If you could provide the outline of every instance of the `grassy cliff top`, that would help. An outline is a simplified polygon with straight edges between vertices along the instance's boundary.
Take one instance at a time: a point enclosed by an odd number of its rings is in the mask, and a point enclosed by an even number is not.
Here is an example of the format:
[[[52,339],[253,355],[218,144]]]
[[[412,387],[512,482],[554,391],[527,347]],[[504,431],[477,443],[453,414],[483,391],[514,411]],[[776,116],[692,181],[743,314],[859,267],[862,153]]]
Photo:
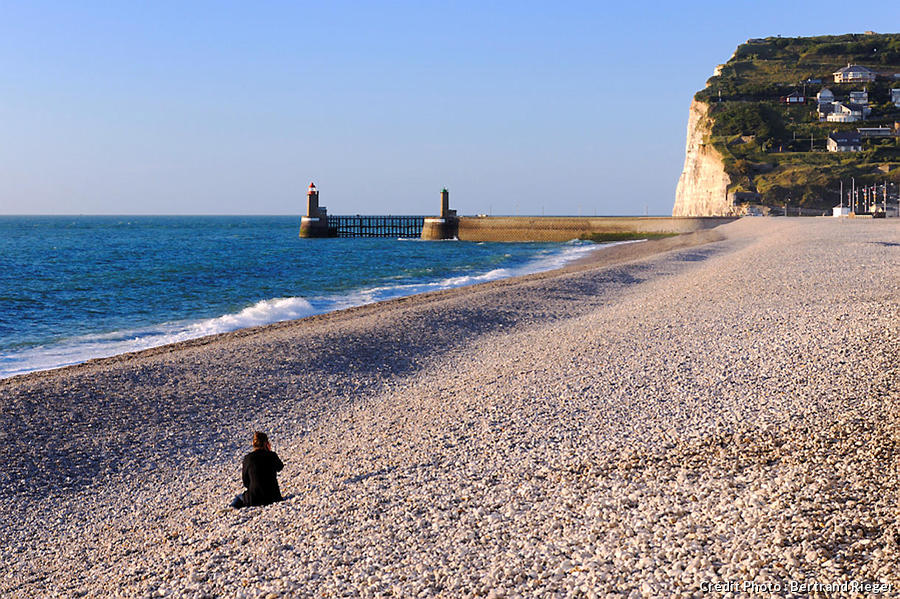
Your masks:
[[[730,60],[720,67],[695,98],[709,104],[712,121],[712,134],[709,140],[722,154],[726,169],[733,182],[731,191],[758,194],[760,204],[779,205],[786,201],[812,208],[826,208],[838,202],[840,181],[855,177],[857,184],[893,182],[900,183],[900,138],[864,140],[862,152],[834,153],[826,151],[826,137],[833,131],[855,131],[860,127],[893,127],[900,118],[900,110],[891,101],[891,89],[900,87],[900,34],[848,34],[802,38],[774,37],[750,40],[739,46]],[[815,94],[827,87],[835,94],[835,100],[847,102],[851,91],[867,91],[870,113],[864,121],[843,123],[820,121]],[[834,83],[833,73],[849,64],[865,66],[879,75],[874,83]],[[796,92],[806,99],[805,103],[786,104],[781,99]]]
[[[771,37],[747,42],[739,46],[730,60],[719,68],[719,74],[708,80],[706,89],[697,93],[696,99],[708,101],[718,99],[719,93],[725,99],[769,99],[774,91],[780,97],[794,90],[802,90],[805,81],[820,79],[822,84],[807,83],[807,92],[814,96],[821,86],[841,88],[850,84],[834,84],[832,73],[849,64],[864,66],[885,76],[876,83],[888,84],[888,77],[900,72],[900,34],[846,34],[848,35],[801,38]],[[900,79],[890,82],[900,86]]]

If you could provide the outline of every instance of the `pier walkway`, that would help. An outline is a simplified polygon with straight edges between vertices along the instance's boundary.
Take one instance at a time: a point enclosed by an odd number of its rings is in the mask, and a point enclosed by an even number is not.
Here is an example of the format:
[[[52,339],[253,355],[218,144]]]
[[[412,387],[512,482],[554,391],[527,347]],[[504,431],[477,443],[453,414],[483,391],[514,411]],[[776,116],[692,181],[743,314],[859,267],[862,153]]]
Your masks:
[[[394,216],[372,215],[340,216],[327,215],[328,228],[336,230],[336,237],[353,238],[361,237],[416,238],[421,237],[425,216]]]

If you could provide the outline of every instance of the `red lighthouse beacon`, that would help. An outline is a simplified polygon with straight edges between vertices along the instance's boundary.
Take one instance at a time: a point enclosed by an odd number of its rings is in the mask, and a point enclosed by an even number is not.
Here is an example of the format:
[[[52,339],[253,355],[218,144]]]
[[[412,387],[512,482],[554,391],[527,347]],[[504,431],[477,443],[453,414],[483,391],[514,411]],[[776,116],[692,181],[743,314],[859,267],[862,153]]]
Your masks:
[[[325,207],[319,205],[318,191],[314,183],[311,182],[308,189],[307,196],[307,206],[306,215],[301,218],[299,237],[327,237],[332,236],[328,226],[327,215],[327,211]]]

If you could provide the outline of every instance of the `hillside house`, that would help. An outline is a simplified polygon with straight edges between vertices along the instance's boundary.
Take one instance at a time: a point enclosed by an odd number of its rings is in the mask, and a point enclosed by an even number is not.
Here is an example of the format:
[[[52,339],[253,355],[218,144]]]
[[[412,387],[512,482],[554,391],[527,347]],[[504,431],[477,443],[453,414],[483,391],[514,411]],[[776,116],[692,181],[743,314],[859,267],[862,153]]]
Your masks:
[[[827,139],[827,149],[831,152],[853,152],[862,150],[862,142],[859,133],[851,132],[832,132]]]
[[[828,88],[822,88],[817,94],[816,98],[819,104],[830,104],[835,101],[835,97],[832,91]]]
[[[847,102],[834,102],[832,105],[832,111],[826,115],[825,120],[829,122],[856,122],[864,120],[869,110],[868,107],[858,105]]]
[[[817,106],[817,111],[819,122],[823,122],[826,121],[827,117],[834,112],[834,107],[837,102],[831,102],[829,103],[819,103]]]
[[[805,96],[796,90],[790,94],[786,96],[781,98],[781,102],[788,104],[800,104],[805,103],[806,99]]]
[[[891,89],[891,101],[896,107],[900,107],[900,88]]]
[[[873,82],[876,80],[877,74],[873,71],[865,67],[858,65],[852,65],[848,64],[847,67],[842,68],[833,73],[835,83],[846,83]]]
[[[850,103],[866,106],[868,105],[868,95],[867,90],[864,89],[863,91],[850,91]]]
[[[857,132],[859,133],[861,138],[882,138],[891,137],[893,134],[893,130],[889,127],[871,127],[867,128],[857,128]]]

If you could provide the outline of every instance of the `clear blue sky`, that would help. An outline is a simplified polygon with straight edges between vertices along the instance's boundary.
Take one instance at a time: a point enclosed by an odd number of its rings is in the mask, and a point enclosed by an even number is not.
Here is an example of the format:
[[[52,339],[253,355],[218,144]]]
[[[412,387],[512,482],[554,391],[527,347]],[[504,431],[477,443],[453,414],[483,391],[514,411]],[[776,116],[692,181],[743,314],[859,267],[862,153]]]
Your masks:
[[[746,38],[892,30],[900,20],[897,2],[878,0],[856,7],[837,1],[612,2],[192,2],[188,1],[54,2],[0,0],[0,214],[300,214],[309,181],[315,181],[330,214],[436,212],[442,185],[451,189],[451,205],[463,214],[669,214],[684,157],[685,129],[691,97]]]

